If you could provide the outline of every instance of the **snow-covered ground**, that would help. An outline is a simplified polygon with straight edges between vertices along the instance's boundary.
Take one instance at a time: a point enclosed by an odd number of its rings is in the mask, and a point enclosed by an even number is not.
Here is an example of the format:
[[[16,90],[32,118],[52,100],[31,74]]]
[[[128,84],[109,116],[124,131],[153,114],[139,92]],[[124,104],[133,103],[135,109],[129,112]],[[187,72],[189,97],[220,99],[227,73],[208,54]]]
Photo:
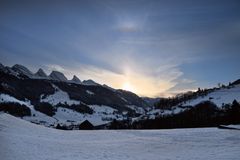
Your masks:
[[[143,108],[133,105],[127,105],[125,106],[135,111],[136,113],[143,114],[145,113],[145,110]]]
[[[151,110],[146,114],[148,115],[150,119],[154,119],[156,116],[161,115],[166,115],[177,114],[184,111],[190,108],[185,108],[185,107],[190,106],[194,106],[202,102],[206,101],[210,101],[217,105],[220,109],[222,109],[222,105],[225,104],[232,104],[233,101],[236,100],[239,102],[240,102],[240,85],[236,85],[229,88],[222,88],[218,90],[212,92],[207,95],[202,97],[200,96],[195,99],[191,99],[191,100],[185,102],[173,107],[171,110],[155,109]],[[177,106],[182,105],[183,107],[179,107]]]
[[[48,97],[43,98],[44,96],[45,95],[41,95],[40,98],[40,102],[46,102],[53,105],[54,106],[60,103],[65,104],[71,105],[76,104],[80,104],[80,101],[78,101],[70,99],[70,98],[67,92],[65,92],[61,90],[56,86],[52,84],[52,85],[55,89],[55,93],[51,95],[46,96]]]
[[[185,106],[193,106],[203,101],[205,101],[209,100],[216,104],[217,106],[221,108],[222,106],[222,104],[230,104],[235,100],[240,101],[240,85],[236,85],[229,89],[227,88],[223,88],[215,91],[211,93],[206,96],[202,97],[198,97],[197,99],[190,100],[183,104]]]
[[[238,125],[221,125],[223,126],[232,128],[237,129],[239,129],[240,131],[240,124]]]
[[[117,110],[112,108],[111,107],[102,105],[103,106],[95,105],[89,105],[90,108],[94,110],[93,114],[84,114],[74,111],[74,110],[61,107],[58,107],[56,112],[54,116],[52,117],[35,110],[34,107],[29,100],[22,101],[15,98],[6,94],[0,94],[0,103],[9,102],[13,102],[25,105],[30,108],[31,112],[31,116],[24,116],[23,119],[32,122],[39,124],[42,124],[46,126],[56,126],[58,123],[68,125],[75,124],[79,124],[86,120],[90,121],[94,126],[96,126],[106,124],[110,122],[114,119],[121,120],[123,120],[123,116],[121,114],[117,113]],[[52,103],[50,104],[55,105],[59,103],[76,104],[80,103],[80,101],[71,100],[66,92],[64,92],[57,88],[55,93],[41,100],[45,102]]]
[[[36,125],[4,113],[0,114],[0,115],[0,153],[1,159],[6,160],[26,159],[29,160],[79,160],[83,159],[96,160],[120,160],[124,159],[129,160],[160,160],[172,159],[183,160],[201,159],[208,160],[235,160],[240,158],[240,131],[236,130],[223,130],[215,128],[184,129],[162,130],[124,130],[120,131],[112,130],[86,131],[63,131]]]
[[[9,102],[20,103],[18,104],[26,105],[31,111],[31,116],[27,116],[23,117],[23,119],[36,123],[38,123],[48,126],[57,122],[57,120],[42,113],[35,110],[33,105],[31,105],[30,101],[26,99],[25,101],[22,101],[15,98],[6,94],[0,94],[0,103]]]
[[[56,113],[53,117],[58,120],[58,123],[69,125],[72,124],[79,124],[86,120],[90,121],[94,126],[96,126],[108,123],[112,121],[114,119],[122,120],[123,119],[122,115],[117,114],[114,113],[115,109],[112,108],[107,106],[91,105],[88,106],[93,109],[94,113],[92,114],[83,114],[70,109],[59,107],[58,108]]]

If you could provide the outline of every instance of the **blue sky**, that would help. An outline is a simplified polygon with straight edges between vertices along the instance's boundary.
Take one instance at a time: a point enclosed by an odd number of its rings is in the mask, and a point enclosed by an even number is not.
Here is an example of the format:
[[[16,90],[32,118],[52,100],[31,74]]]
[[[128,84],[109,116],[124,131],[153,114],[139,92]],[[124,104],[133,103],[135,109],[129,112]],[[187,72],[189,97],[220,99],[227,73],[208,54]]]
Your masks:
[[[195,89],[215,86],[219,83],[227,83],[239,78],[240,74],[240,8],[240,2],[231,0],[184,1],[172,0],[165,1],[157,0],[132,0],[124,1],[104,0],[56,1],[13,1],[0,1],[0,61],[5,65],[23,64],[34,72],[41,67],[48,73],[52,70],[59,70],[66,74],[69,79],[75,74],[82,80],[89,79],[117,88],[123,88],[144,96],[168,96],[177,93]]]

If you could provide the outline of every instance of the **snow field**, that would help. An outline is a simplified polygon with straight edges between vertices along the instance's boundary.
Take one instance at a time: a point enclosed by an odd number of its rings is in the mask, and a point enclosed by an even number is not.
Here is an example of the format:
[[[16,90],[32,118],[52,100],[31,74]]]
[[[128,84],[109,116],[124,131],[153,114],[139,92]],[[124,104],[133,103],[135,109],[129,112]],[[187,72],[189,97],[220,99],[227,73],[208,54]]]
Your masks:
[[[231,160],[235,160],[239,158],[240,154],[240,132],[236,130],[223,130],[215,128],[184,129],[162,130],[121,130],[79,131],[65,131],[48,128],[30,123],[28,122],[3,113],[4,114],[0,114],[0,137],[1,141],[0,146],[0,151],[1,159],[8,160],[22,159],[35,160],[35,159],[42,160],[78,160],[82,159],[95,160],[120,160],[124,159],[129,160],[147,160],[145,159],[157,160],[161,159],[165,160],[169,159],[186,160],[199,159],[210,160]]]

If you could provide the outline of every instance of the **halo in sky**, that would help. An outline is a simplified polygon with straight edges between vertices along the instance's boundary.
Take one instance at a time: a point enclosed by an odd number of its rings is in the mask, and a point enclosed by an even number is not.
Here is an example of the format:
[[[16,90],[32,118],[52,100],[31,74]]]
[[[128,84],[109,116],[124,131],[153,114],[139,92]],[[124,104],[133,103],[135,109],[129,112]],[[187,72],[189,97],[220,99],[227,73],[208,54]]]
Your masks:
[[[119,30],[122,32],[135,32],[139,30],[139,26],[137,25],[138,24],[132,21],[125,21],[124,23],[123,21],[121,25],[120,23]]]

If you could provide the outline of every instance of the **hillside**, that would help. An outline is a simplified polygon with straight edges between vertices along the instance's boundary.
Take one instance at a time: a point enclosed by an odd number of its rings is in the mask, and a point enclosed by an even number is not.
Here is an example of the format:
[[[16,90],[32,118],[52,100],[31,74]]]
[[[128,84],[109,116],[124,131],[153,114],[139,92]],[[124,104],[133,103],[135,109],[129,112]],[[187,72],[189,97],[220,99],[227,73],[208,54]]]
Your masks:
[[[175,128],[182,128],[205,127],[218,126],[224,124],[240,124],[240,85],[235,83],[228,86],[225,86],[218,88],[204,90],[200,90],[192,93],[182,94],[181,97],[177,96],[172,98],[162,98],[159,102],[155,104],[155,108],[147,112],[146,115],[141,116],[133,120],[135,121],[130,126],[131,128],[146,129],[152,129]]]
[[[151,129],[197,127],[205,127],[216,126],[226,124],[240,123],[240,85],[238,80],[226,86],[201,90],[194,92],[183,93],[171,98],[153,98],[141,97],[131,92],[118,89],[114,89],[106,85],[102,85],[97,83],[92,80],[81,80],[74,75],[72,80],[68,80],[63,73],[54,70],[49,76],[40,68],[35,74],[24,66],[20,65],[15,65],[11,67],[0,65],[0,110],[34,123],[44,125],[50,127],[56,127],[59,125],[69,129],[78,129],[78,125],[87,120],[96,128],[125,129]]]
[[[140,113],[145,113],[145,111],[149,106],[144,100],[133,93],[127,91],[121,90],[110,89],[110,87],[103,86],[95,83],[91,80],[81,82],[80,79],[77,84],[77,78],[75,75],[73,80],[67,80],[65,76],[62,73],[54,71],[50,75],[46,77],[46,74],[43,74],[43,70],[39,69],[38,74],[34,74],[25,67],[20,65],[15,65],[11,68],[2,66],[0,72],[0,103],[2,107],[1,110],[4,110],[29,121],[47,126],[55,126],[59,123],[65,125],[78,124],[85,120],[88,120],[96,126],[99,125],[109,123],[114,119],[121,120],[131,117],[139,116]],[[4,106],[13,106],[12,108]],[[17,107],[20,103],[21,107]],[[16,114],[21,113],[20,116]]]
[[[223,109],[225,105],[232,104],[233,101],[236,100],[240,103],[240,84],[234,84],[236,85],[231,85],[226,87],[211,89],[209,89],[205,91],[200,91],[200,93],[196,92],[192,93],[187,93],[185,96],[183,93],[182,97],[174,97],[170,99],[162,99],[155,105],[155,109],[154,109],[147,113],[147,114],[152,115],[163,115],[176,114],[192,108],[200,103],[208,101],[214,103],[219,109]]]

